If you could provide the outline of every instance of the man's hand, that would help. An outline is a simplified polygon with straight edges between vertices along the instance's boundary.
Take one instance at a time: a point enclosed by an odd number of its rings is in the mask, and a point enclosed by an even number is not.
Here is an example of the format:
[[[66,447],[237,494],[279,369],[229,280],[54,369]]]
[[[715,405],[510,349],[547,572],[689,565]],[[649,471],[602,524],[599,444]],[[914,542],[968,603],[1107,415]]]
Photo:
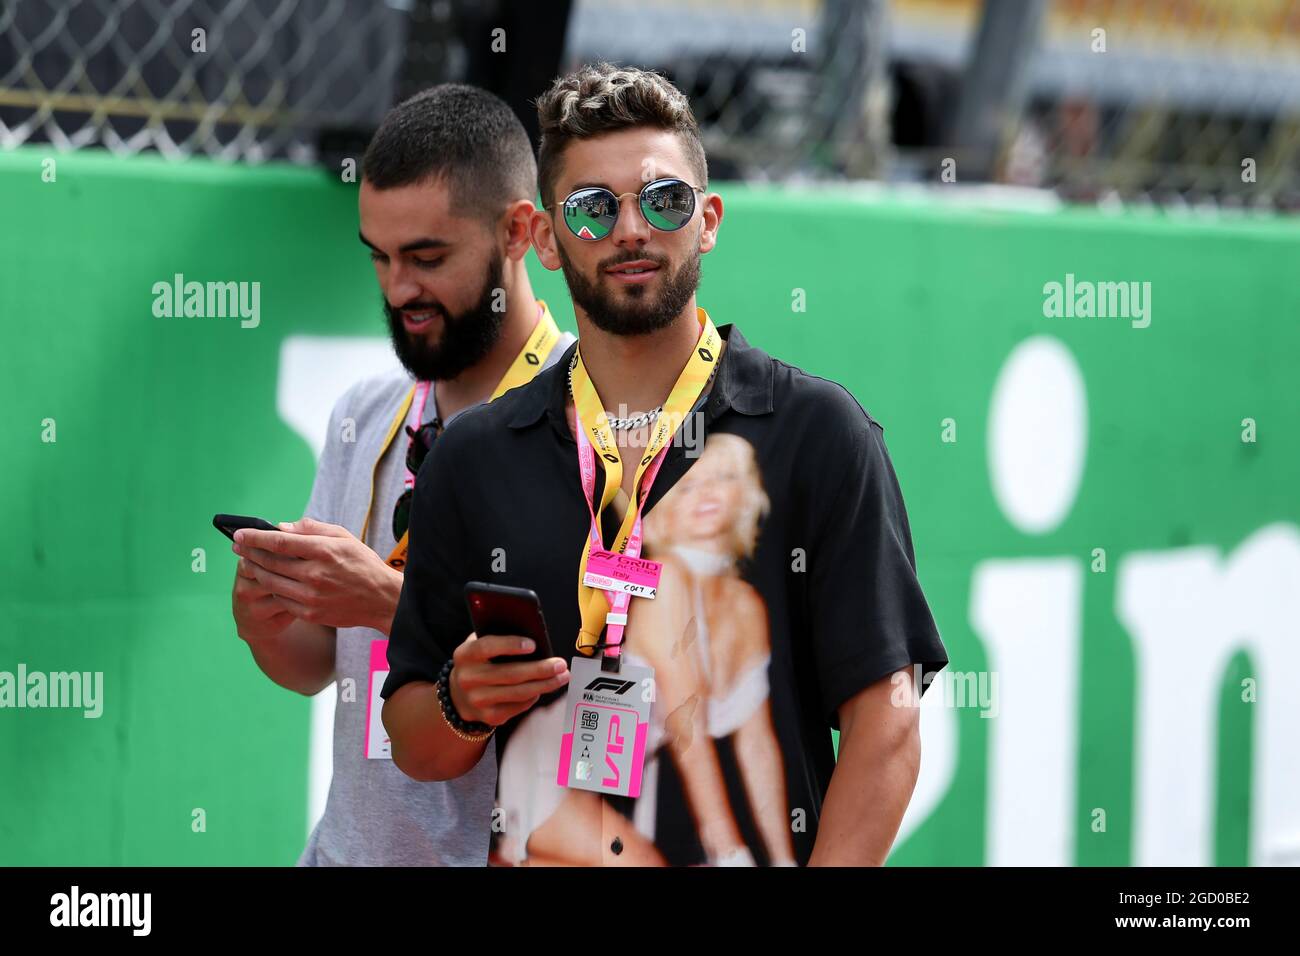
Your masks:
[[[532,706],[542,695],[565,685],[570,677],[565,661],[559,658],[513,663],[491,663],[492,656],[529,654],[534,642],[521,636],[470,636],[454,651],[450,693],[457,712],[463,720],[498,726]],[[440,713],[441,705],[433,682],[411,680],[386,699],[381,717],[392,741],[392,754],[395,765],[413,779],[422,781],[449,780],[466,774],[477,764],[487,746],[486,740],[467,741],[455,734]]]
[[[258,581],[249,562],[243,558],[238,561],[232,596],[232,608],[238,635],[250,644],[271,640],[279,636],[294,621],[294,617],[277,598]]]
[[[395,612],[403,576],[344,528],[305,517],[296,522],[281,524],[279,532],[243,528],[235,533],[234,551],[244,559],[255,583],[292,616],[308,622],[337,628],[363,626],[387,633]]]
[[[541,696],[567,684],[570,676],[566,662],[562,658],[552,657],[537,661],[514,663],[492,663],[491,658],[503,655],[523,655],[534,651],[534,642],[526,637],[493,635],[480,638],[472,633],[453,653],[454,666],[450,678],[452,702],[462,719],[498,726],[530,708]]]

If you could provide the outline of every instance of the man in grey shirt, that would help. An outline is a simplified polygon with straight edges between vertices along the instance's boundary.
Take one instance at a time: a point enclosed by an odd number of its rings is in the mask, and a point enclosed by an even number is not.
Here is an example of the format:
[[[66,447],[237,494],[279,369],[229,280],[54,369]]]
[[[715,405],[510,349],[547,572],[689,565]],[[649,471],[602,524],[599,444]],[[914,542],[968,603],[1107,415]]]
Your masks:
[[[305,865],[485,865],[487,857],[496,772],[494,757],[486,757],[468,774],[453,781],[422,783],[405,776],[392,762],[377,695],[387,673],[386,639],[402,583],[411,488],[427,449],[456,415],[527,381],[562,355],[573,336],[560,333],[545,305],[534,299],[525,265],[537,172],[527,133],[506,104],[487,92],[449,83],[420,94],[390,110],[365,153],[359,201],[362,242],[370,249],[395,351],[405,369],[355,384],[335,406],[305,517],[276,531],[240,530],[234,538],[238,562],[232,601],[237,629],[261,669],[279,685],[310,696],[337,682],[332,778],[326,809],[298,863]]]

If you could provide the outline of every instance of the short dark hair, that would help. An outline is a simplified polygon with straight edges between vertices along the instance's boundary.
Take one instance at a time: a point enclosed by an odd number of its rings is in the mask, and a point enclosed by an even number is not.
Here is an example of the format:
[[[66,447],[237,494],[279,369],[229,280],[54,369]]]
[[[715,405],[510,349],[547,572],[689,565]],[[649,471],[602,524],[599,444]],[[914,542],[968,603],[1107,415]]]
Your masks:
[[[488,218],[499,214],[508,203],[521,199],[535,200],[537,168],[530,141],[519,118],[505,102],[490,92],[468,85],[447,83],[424,90],[389,110],[368,146],[362,161],[362,177],[378,190],[426,183],[443,177],[461,191],[468,211]]]
[[[707,161],[698,125],[686,96],[661,74],[633,67],[620,67],[604,62],[587,66],[557,80],[536,102],[541,136],[538,165],[543,206],[549,206],[559,198],[553,195],[564,150],[570,142],[620,130],[646,126],[675,132],[680,137],[700,188],[707,188]]]

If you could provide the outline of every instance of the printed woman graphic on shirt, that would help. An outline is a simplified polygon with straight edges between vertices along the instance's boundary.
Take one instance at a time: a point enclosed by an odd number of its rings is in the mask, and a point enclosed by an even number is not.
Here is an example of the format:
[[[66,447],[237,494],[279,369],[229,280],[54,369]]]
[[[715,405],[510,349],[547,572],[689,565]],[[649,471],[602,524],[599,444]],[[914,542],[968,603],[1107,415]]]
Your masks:
[[[768,670],[771,652],[766,607],[758,591],[741,577],[738,566],[755,551],[761,521],[770,508],[752,446],[741,437],[718,432],[709,437],[700,458],[646,517],[646,556],[664,563],[664,578],[680,579],[685,586],[661,590],[654,616],[687,621],[674,654],[688,655],[695,663],[707,734],[714,742],[735,830],[725,836],[732,849],[720,855],[710,852],[708,840],[700,840],[699,856],[669,857],[669,863],[754,864],[756,844],[770,865],[794,865],[783,762],[772,721],[768,695]],[[674,847],[690,846],[686,802],[672,769],[657,765],[651,773],[658,779],[654,819],[657,842]],[[644,795],[638,811],[643,820],[649,813]],[[646,609],[638,623],[645,626],[651,613]]]
[[[767,671],[770,655],[766,607],[757,592],[739,576],[737,565],[753,552],[761,520],[769,508],[751,445],[739,437],[715,433],[694,465],[646,516],[646,556],[665,563],[655,600],[633,600],[625,640],[626,661],[655,669],[655,696],[641,796],[635,800],[562,787],[555,783],[563,700],[532,710],[518,725],[501,754],[498,781],[499,824],[494,827],[494,863],[537,865],[751,865],[757,862],[788,865],[794,863],[782,761],[770,716]]]

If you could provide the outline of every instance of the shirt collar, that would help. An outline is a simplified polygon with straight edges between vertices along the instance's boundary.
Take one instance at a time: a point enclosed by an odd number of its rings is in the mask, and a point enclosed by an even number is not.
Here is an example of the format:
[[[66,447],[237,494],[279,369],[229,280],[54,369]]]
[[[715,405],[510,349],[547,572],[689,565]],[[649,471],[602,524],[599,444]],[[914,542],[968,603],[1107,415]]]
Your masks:
[[[729,410],[750,416],[773,413],[774,367],[769,357],[760,350],[749,345],[739,328],[734,324],[720,326],[718,331],[727,344],[720,360],[716,377],[706,410],[706,422]],[[521,390],[520,399],[508,424],[517,429],[528,427],[536,423],[549,411],[556,422],[567,432],[565,409],[568,393],[568,368],[577,345],[575,341],[552,367],[537,378],[546,380],[546,386]]]
[[[735,324],[720,327],[719,332],[728,344],[722,355],[710,402],[721,411],[729,409],[742,414],[754,416],[773,413],[774,407],[774,363],[764,352],[750,345]]]

